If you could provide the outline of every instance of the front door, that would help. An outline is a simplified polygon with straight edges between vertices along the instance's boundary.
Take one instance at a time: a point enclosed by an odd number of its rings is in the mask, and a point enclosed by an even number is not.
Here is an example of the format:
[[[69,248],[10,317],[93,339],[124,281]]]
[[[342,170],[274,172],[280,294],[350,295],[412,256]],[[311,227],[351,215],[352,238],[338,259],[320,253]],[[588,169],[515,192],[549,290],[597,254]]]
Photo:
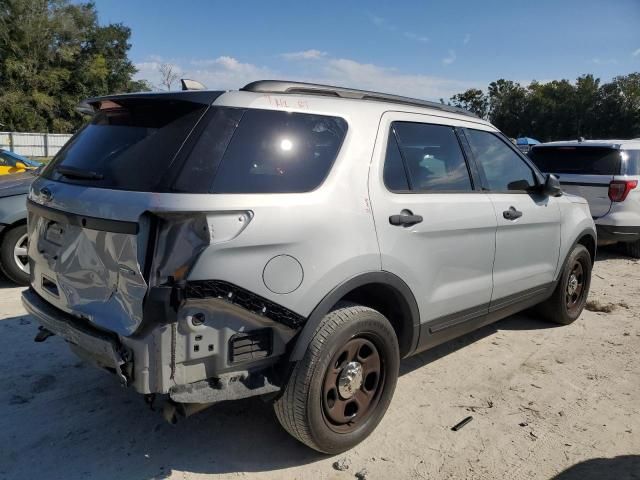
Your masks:
[[[495,132],[466,128],[465,134],[482,178],[484,188],[490,192],[489,197],[495,208],[498,226],[496,234],[496,252],[493,273],[493,283],[492,306],[504,306],[543,293],[553,282],[558,261],[560,245],[560,211],[556,199],[543,194],[536,187],[542,180],[534,170],[504,138]]]
[[[372,168],[369,176],[370,194],[381,255],[382,269],[395,274],[408,284],[415,296],[419,307],[422,325],[420,340],[423,349],[432,337],[454,336],[460,333],[461,325],[487,314],[492,288],[492,271],[495,247],[496,218],[490,197],[474,182],[453,122],[437,117],[388,111],[382,118]]]

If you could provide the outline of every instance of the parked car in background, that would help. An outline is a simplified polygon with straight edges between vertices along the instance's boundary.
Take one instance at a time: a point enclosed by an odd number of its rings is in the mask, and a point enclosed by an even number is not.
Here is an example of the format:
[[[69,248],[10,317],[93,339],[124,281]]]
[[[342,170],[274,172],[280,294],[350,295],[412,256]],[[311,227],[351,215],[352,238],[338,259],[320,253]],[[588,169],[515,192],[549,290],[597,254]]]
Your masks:
[[[529,156],[542,172],[555,174],[566,192],[581,196],[587,199],[596,225],[599,245],[613,244],[620,242],[630,256],[640,259],[640,156],[640,139],[632,140],[584,140],[553,142],[532,146]]]
[[[8,150],[0,149],[0,176],[10,174],[22,172],[39,168],[43,163],[22,156]]]
[[[531,147],[541,143],[537,140],[529,137],[521,137],[516,139],[516,146],[521,152],[525,154],[529,153]]]
[[[32,185],[28,199],[31,287],[23,293],[23,304],[41,325],[38,342],[55,333],[66,339],[76,354],[112,372],[120,381],[152,399],[163,395],[165,418],[174,421],[220,401],[260,395],[274,404],[275,414],[286,431],[311,448],[331,454],[344,451],[366,438],[381,420],[394,394],[401,359],[535,305],[548,320],[567,325],[580,317],[589,290],[596,233],[585,199],[564,195],[552,174],[546,177],[491,124],[463,110],[441,104],[373,92],[293,82],[258,81],[238,91],[194,91],[115,95],[87,101],[95,113],[92,122],[75,135]]]
[[[27,230],[26,221],[27,217],[26,202],[28,190],[30,185],[37,175],[38,169],[9,175],[0,176],[0,269],[9,280],[21,285],[27,285],[29,278],[29,267],[27,255]]]

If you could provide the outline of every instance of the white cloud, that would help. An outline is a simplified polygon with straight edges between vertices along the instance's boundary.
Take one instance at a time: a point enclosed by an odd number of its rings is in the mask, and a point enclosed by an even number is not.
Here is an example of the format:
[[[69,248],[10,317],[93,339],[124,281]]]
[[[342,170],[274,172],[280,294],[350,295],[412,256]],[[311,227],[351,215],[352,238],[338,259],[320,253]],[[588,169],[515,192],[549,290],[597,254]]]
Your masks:
[[[433,99],[446,98],[472,87],[479,87],[481,82],[458,81],[441,77],[419,74],[410,74],[402,73],[395,69],[383,67],[372,64],[365,64],[349,59],[330,59],[323,70],[314,81],[323,82],[361,89],[378,91],[420,98],[429,98]]]
[[[287,60],[314,60],[319,59],[326,56],[327,52],[322,51],[315,49],[310,49],[308,50],[295,52],[285,53],[279,55],[283,58]]]
[[[632,51],[632,56],[637,57],[635,56],[640,56],[640,48],[636,49],[633,53]]]
[[[446,65],[449,65],[455,62],[457,58],[456,53],[455,51],[450,49],[449,51],[448,49],[448,56],[442,59],[442,63]]]
[[[242,62],[232,56],[221,56],[211,59],[194,59],[181,62],[171,60],[182,77],[190,78],[201,82],[211,89],[237,89],[253,81],[261,79],[278,78],[364,89],[428,99],[448,98],[454,94],[473,87],[482,88],[485,82],[472,82],[428,75],[402,72],[397,69],[369,63],[361,63],[355,60],[346,58],[334,58],[328,55],[322,55],[306,66],[304,72],[283,73],[270,68]],[[154,60],[136,64],[139,71],[135,78],[148,80],[157,86],[159,82],[158,68],[161,63],[166,63],[159,57]]]
[[[231,56],[222,56],[212,59],[201,59],[186,61],[166,60],[158,56],[151,56],[146,61],[135,64],[138,71],[135,78],[149,80],[153,86],[160,84],[159,66],[164,63],[169,63],[174,67],[174,71],[179,74],[181,78],[188,78],[199,81],[209,88],[216,89],[236,89],[248,83],[257,79],[272,78],[276,76],[272,70],[248,63],[244,63]]]
[[[467,34],[465,34],[463,41],[463,45],[467,45],[470,42],[471,36],[468,32]]]
[[[402,34],[407,38],[423,43],[427,43],[430,39],[428,37],[424,36],[411,32],[406,31]]]

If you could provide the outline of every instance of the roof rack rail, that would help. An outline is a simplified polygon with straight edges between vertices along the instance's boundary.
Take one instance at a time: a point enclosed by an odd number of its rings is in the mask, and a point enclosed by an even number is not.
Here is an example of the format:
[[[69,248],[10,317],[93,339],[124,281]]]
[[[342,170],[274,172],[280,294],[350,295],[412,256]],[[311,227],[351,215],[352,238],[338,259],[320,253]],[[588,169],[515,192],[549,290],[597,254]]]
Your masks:
[[[318,84],[299,82],[275,80],[260,80],[249,83],[239,90],[260,93],[301,94],[320,95],[351,99],[378,101],[430,108],[457,114],[479,118],[474,114],[461,108],[430,101],[395,95],[369,91]]]

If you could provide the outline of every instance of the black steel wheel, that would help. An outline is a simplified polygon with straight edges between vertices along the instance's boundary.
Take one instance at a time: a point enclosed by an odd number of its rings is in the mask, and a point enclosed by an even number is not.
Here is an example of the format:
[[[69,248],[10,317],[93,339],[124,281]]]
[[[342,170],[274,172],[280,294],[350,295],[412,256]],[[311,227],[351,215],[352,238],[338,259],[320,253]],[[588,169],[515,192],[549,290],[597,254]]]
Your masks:
[[[363,306],[349,305],[337,309],[326,315],[317,328],[303,359],[296,364],[282,395],[274,404],[275,415],[287,432],[306,445],[321,452],[335,454],[349,449],[361,442],[374,430],[386,412],[394,392],[399,368],[399,350],[395,331],[387,319],[377,311]]]
[[[538,310],[547,320],[564,325],[570,324],[578,318],[582,312],[586,303],[590,286],[592,267],[592,260],[588,250],[583,245],[579,244],[573,247],[564,264],[562,272],[552,296],[547,300],[538,306]]]

